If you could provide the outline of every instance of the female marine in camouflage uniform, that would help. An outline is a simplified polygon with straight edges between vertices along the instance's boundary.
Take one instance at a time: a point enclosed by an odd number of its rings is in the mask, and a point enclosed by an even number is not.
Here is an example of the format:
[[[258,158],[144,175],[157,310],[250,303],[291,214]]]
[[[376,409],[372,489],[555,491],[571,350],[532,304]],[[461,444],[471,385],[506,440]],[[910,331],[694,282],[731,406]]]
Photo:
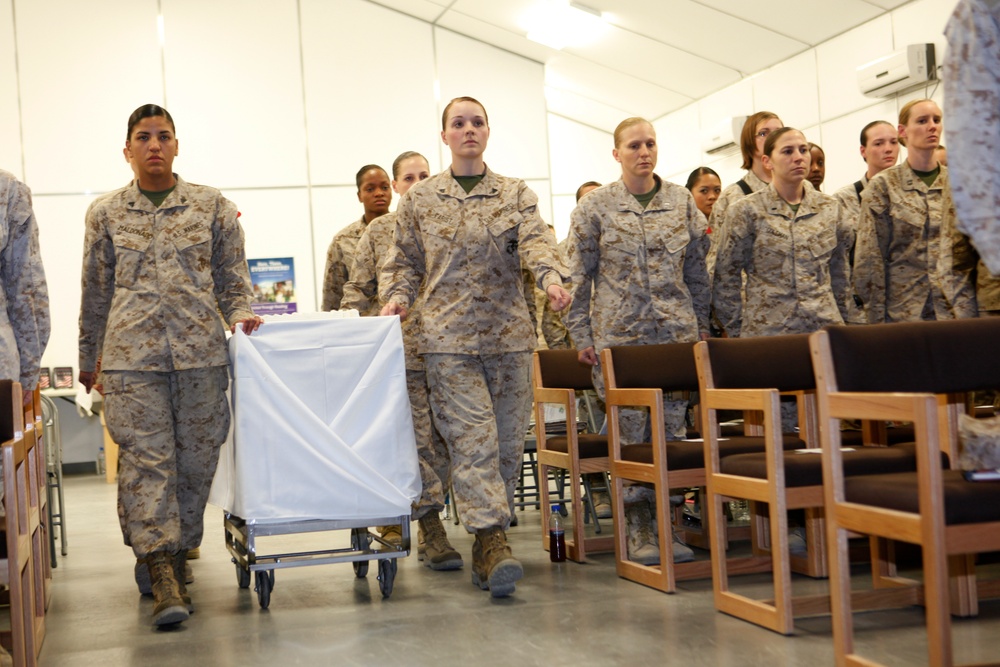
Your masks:
[[[522,180],[500,176],[489,169],[482,158],[490,135],[486,111],[478,101],[465,97],[452,100],[444,110],[441,137],[452,153],[451,169],[413,186],[398,206],[394,237],[396,242],[379,278],[379,292],[386,304],[381,313],[404,317],[418,296],[422,315],[418,352],[424,356],[435,424],[447,444],[452,463],[452,481],[460,516],[468,531],[477,533],[473,551],[473,583],[499,597],[510,595],[524,571],[507,546],[505,531],[511,520],[509,497],[513,493],[514,469],[520,465],[531,406],[530,355],[536,344],[535,324],[530,320],[521,282],[522,257],[557,312],[568,306],[570,297],[562,286],[564,271],[551,235],[537,212],[537,197]]]
[[[691,342],[708,337],[710,290],[705,260],[709,245],[706,220],[688,189],[662,180],[654,173],[658,152],[654,127],[643,118],[628,118],[616,128],[613,155],[621,165],[622,179],[588,193],[573,211],[567,249],[573,298],[567,323],[582,362],[594,365],[594,385],[604,398],[603,375],[597,364],[599,351],[609,346]],[[626,505],[629,559],[649,565],[659,562],[661,549],[651,531],[650,494],[642,494],[637,486],[625,496],[640,496]],[[663,399],[667,438],[684,439],[687,400]],[[621,435],[628,443],[645,442],[646,414],[633,410],[622,412]],[[672,547],[675,563],[693,559],[690,548],[675,541]]]
[[[95,369],[100,355],[108,432],[120,447],[118,509],[125,542],[137,556],[136,577],[142,591],[145,578],[155,598],[153,623],[166,626],[186,620],[192,607],[184,585],[184,567],[187,551],[200,545],[207,496],[231,419],[226,394],[229,362],[221,314],[234,331],[238,323],[248,335],[261,324],[250,308],[251,286],[236,206],[215,189],[185,182],[170,169],[178,147],[173,120],[164,108],[144,104],[130,116],[124,153],[136,176],[135,182],[94,200],[86,215],[79,345],[80,382],[89,392],[95,383]]]
[[[801,132],[790,128],[782,128],[769,134],[764,145],[763,163],[772,173],[773,180],[765,189],[738,201],[728,210],[721,236],[713,286],[713,306],[723,328],[730,337],[812,332],[828,324],[843,324],[845,315],[848,281],[847,254],[851,240],[850,228],[843,220],[836,200],[804,184],[810,165],[809,144]],[[743,272],[747,275],[744,300],[741,289]]]
[[[948,169],[939,164],[935,153],[943,130],[941,110],[933,100],[914,100],[904,105],[899,116],[899,141],[908,148],[905,163],[884,170],[872,178],[862,197],[854,264],[854,289],[864,304],[864,318],[867,323],[945,319],[975,315],[975,305],[969,290],[961,288],[962,277],[952,271],[952,236],[941,231],[955,227],[955,210],[949,192]]]
[[[451,570],[463,567],[462,557],[450,543],[439,515],[444,506],[444,494],[450,483],[450,463],[447,449],[432,422],[428,388],[423,358],[417,352],[417,334],[419,330],[419,313],[412,307],[402,326],[406,364],[406,375],[421,475],[422,494],[414,505],[413,517],[419,522],[418,559],[434,570]],[[378,291],[379,274],[393,244],[393,234],[396,224],[396,212],[391,212],[372,220],[363,231],[354,254],[354,260],[349,272],[351,279],[344,287],[341,308],[353,308],[362,313],[379,312]],[[421,154],[410,151],[399,155],[393,163],[392,189],[401,197],[415,184],[429,178],[429,164]]]

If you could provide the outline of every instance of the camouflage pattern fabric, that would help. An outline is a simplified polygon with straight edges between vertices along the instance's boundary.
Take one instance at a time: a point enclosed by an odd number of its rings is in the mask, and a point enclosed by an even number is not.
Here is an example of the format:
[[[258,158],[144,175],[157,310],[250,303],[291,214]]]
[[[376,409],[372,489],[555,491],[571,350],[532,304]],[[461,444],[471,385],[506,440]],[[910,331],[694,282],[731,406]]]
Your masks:
[[[363,215],[362,218],[352,223],[335,234],[328,249],[324,271],[321,311],[340,310],[344,287],[350,278],[349,272],[352,264],[357,245],[366,226]]]
[[[119,446],[118,511],[125,542],[139,558],[158,551],[176,552],[195,548],[201,543],[205,509],[221,446],[229,430],[230,412],[225,393],[228,383],[228,368],[220,366],[171,372],[125,371],[103,370],[101,374],[105,395],[105,418],[109,434]]]
[[[959,230],[969,235],[990,272],[1000,277],[1000,227],[997,223],[997,212],[1000,208],[1000,165],[996,162],[1000,151],[1000,4],[995,0],[959,0],[945,30],[948,40],[948,47],[943,63],[945,113],[949,123],[948,134],[949,163]]]
[[[724,188],[713,207],[709,221],[711,245],[707,261],[707,268],[710,276],[714,275],[714,270],[722,228],[724,227],[727,211],[732,204],[746,196],[738,183],[734,183]],[[752,192],[758,192],[767,187],[768,183],[763,182],[753,171],[747,171],[742,178],[751,188]]]
[[[796,213],[778,194],[772,185],[737,202],[729,209],[722,232],[713,286],[713,307],[726,333],[732,337],[812,332],[828,324],[843,324],[848,288],[847,256],[851,237],[849,228],[841,217],[839,206],[833,198],[817,191],[807,184],[802,201]],[[745,303],[741,288],[743,272],[746,272]]]
[[[853,182],[836,191],[832,196],[836,199],[840,206],[842,219],[850,229],[852,237],[850,251],[855,248],[857,224],[861,213],[859,197]],[[853,296],[853,287],[848,302],[848,314],[844,321],[850,324],[860,324],[864,323],[862,308],[858,306]],[[866,173],[861,178],[863,189],[867,187],[869,180]],[[848,267],[849,279],[853,281],[853,266],[849,262]]]
[[[497,526],[507,529],[523,455],[525,436],[530,419],[532,396],[530,385],[531,353],[526,351],[500,354],[469,355],[455,354],[425,354],[427,379],[435,424],[446,442],[452,465],[452,481],[457,509],[462,523],[469,532]]]
[[[367,225],[358,243],[354,260],[350,269],[350,279],[345,285],[341,309],[353,308],[363,315],[378,315],[383,304],[378,297],[378,277],[393,245],[393,234],[396,222],[396,213],[392,212],[375,219]],[[411,307],[406,319],[401,324],[403,336],[406,370],[423,371],[424,367],[423,361],[417,352],[417,342],[421,316],[418,295],[417,304]]]
[[[566,274],[549,231],[537,212],[537,195],[521,180],[498,175],[487,168],[484,179],[467,194],[447,170],[415,185],[401,199],[397,213],[393,247],[379,277],[380,299],[410,308],[421,289],[420,310],[422,314],[418,353],[487,354],[534,350],[537,332],[529,316],[521,281],[521,259],[544,290],[553,285],[561,285]]]
[[[0,372],[3,377],[20,382],[25,393],[37,388],[41,358],[48,341],[51,329],[48,292],[40,252],[37,223],[33,213],[30,190],[10,173],[0,170],[0,288]]]
[[[102,368],[109,370],[169,371],[229,365],[221,312],[229,326],[251,316],[251,285],[244,247],[244,234],[237,220],[237,207],[213,188],[188,183],[177,177],[176,187],[157,209],[134,184],[95,199],[87,211],[83,267],[78,368],[87,372],[95,369],[98,355],[103,353]]]
[[[448,450],[443,439],[433,423],[426,373],[422,370],[412,370],[408,369],[406,373],[407,385],[417,447],[422,489],[421,497],[414,503],[413,519],[418,520],[431,511],[438,512],[444,510],[444,497],[451,483],[450,460]]]
[[[705,264],[709,243],[704,216],[697,210],[692,195],[684,188],[655,178],[661,183],[660,189],[644,211],[620,180],[596,189],[580,202],[573,212],[567,253],[573,301],[565,322],[578,349],[594,346],[598,353],[607,346],[697,341],[701,332],[708,332],[711,291]]]
[[[954,218],[955,210],[948,193],[949,183],[948,168],[943,166],[935,182],[929,188],[906,162],[880,172],[872,179],[863,194],[857,236],[853,277],[855,291],[864,303],[864,318],[867,323],[944,319],[967,315],[973,305],[967,298],[952,304],[948,296],[954,292],[952,270],[952,238],[941,230],[954,225],[954,221],[945,222],[945,218]]]

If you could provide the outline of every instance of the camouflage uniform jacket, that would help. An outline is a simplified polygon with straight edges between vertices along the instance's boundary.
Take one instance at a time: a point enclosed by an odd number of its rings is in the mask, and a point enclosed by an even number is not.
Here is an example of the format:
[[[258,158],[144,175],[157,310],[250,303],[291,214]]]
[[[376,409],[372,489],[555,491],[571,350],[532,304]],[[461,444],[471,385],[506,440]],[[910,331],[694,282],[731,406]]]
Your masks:
[[[863,194],[857,237],[853,278],[855,291],[863,301],[865,321],[869,323],[910,321],[932,316],[936,319],[950,319],[969,308],[968,299],[952,305],[948,297],[953,293],[952,258],[952,238],[941,229],[955,223],[943,223],[945,217],[955,217],[955,211],[948,194],[948,169],[944,166],[930,188],[915,173],[906,162],[880,172],[872,179]]]
[[[1000,208],[1000,165],[996,162],[1000,151],[1000,3],[995,0],[960,0],[946,27],[948,47],[944,62],[945,115],[948,120],[948,143],[950,158],[951,179],[959,229],[971,237],[989,271],[1000,277],[1000,225],[996,224],[997,212]]]
[[[221,313],[229,325],[253,316],[250,306],[252,294],[242,229],[237,219],[237,207],[214,188],[187,183],[175,175],[176,187],[157,209],[138,189],[136,182],[96,199],[87,211],[84,249],[79,344],[79,369],[94,370],[99,354],[103,353],[103,370],[169,371],[227,365],[229,361]]]
[[[37,226],[31,204],[30,190],[10,173],[0,170],[0,278],[0,372],[3,378],[19,381],[25,391],[32,391],[37,385],[42,354],[49,339],[50,332],[49,297],[40,252]]]
[[[812,332],[828,324],[843,324],[845,315],[848,283],[847,257],[851,236],[835,199],[807,186],[796,214],[777,193],[772,184],[765,189],[736,202],[728,211],[721,238],[714,280],[713,305],[724,330],[731,336],[754,336]],[[742,274],[747,273],[745,309],[741,292]]]
[[[393,235],[396,223],[396,213],[392,212],[377,218],[367,225],[359,240],[350,270],[351,280],[345,284],[340,309],[354,308],[363,316],[379,315],[381,304],[378,297],[378,277],[393,244]],[[416,352],[420,318],[419,306],[411,309],[402,325],[405,357],[407,370],[416,371],[424,371],[424,362]]]
[[[721,231],[726,219],[726,212],[731,205],[746,196],[738,183],[734,183],[724,188],[713,207],[709,220],[711,246],[707,262],[708,270],[710,276],[714,274],[715,259],[718,251],[718,245],[721,238]],[[753,193],[763,190],[769,185],[764,182],[751,170],[746,172],[742,178],[750,187]]]
[[[328,249],[325,266],[321,310],[326,311],[340,310],[344,287],[350,278],[349,271],[351,267],[358,242],[366,226],[364,216],[358,220],[352,223],[335,234]]]
[[[566,273],[549,230],[537,212],[537,196],[522,180],[500,176],[487,168],[484,179],[468,194],[447,170],[413,186],[402,199],[397,210],[395,242],[378,280],[381,299],[409,308],[420,290],[424,289],[419,306],[422,313],[418,349],[420,353],[491,354],[534,350],[537,330],[529,317],[521,280],[522,257],[543,290],[562,283]]]
[[[706,233],[707,221],[685,188],[656,178],[661,187],[644,211],[621,180],[596,189],[582,199],[572,214],[567,253],[574,299],[565,322],[578,349],[594,346],[598,351],[611,345],[642,344],[697,341],[701,332],[708,332],[711,291],[705,261],[710,242]]]
[[[861,210],[860,207],[860,200],[854,182],[853,182],[836,191],[832,196],[836,199],[840,206],[842,219],[848,224],[853,236],[856,233],[857,225]],[[861,179],[863,190],[867,188],[869,181],[866,172]]]

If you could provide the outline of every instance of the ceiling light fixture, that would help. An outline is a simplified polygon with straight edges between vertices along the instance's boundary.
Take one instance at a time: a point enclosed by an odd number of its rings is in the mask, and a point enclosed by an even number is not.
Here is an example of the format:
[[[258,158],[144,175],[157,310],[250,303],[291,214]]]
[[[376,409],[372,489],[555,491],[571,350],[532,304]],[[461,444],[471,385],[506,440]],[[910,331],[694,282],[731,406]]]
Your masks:
[[[543,0],[534,5],[522,16],[521,25],[527,32],[528,39],[560,51],[567,46],[581,46],[592,43],[603,37],[609,27],[600,11],[574,1],[562,0]]]

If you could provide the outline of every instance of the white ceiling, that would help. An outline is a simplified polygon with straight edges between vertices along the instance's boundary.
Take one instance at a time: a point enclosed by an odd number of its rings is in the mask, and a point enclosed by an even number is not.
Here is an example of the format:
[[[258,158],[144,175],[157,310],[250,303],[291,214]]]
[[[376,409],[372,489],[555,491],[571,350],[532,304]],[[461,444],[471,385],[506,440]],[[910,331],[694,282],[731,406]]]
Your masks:
[[[633,114],[655,119],[799,53],[910,1],[906,0],[579,0],[588,7],[611,15],[611,27],[604,38],[589,47],[569,47],[560,52],[528,40],[519,22],[523,13],[540,0],[371,0],[376,3],[545,64],[546,95],[549,111],[605,131],[611,131],[620,119]]]

